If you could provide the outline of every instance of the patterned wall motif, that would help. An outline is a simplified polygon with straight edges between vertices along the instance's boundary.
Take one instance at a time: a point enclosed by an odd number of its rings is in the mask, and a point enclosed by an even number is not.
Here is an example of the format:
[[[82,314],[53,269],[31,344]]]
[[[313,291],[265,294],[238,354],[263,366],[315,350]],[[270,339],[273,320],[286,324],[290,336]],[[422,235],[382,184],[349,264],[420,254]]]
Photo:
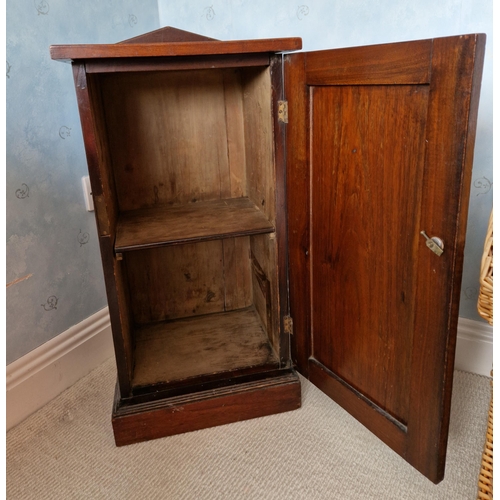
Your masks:
[[[7,96],[6,178],[7,230],[6,250],[7,364],[11,362],[107,306],[95,226],[94,214],[86,212],[80,178],[88,174],[70,65],[50,60],[49,49],[50,44],[73,43],[112,43],[159,28],[157,0],[32,0],[25,2],[7,0],[6,86]]]
[[[375,2],[367,0],[297,0],[279,0],[272,2],[265,0],[195,0],[188,2],[165,0],[159,0],[160,26],[172,26],[221,39],[237,39],[296,36],[302,37],[304,50],[315,50],[400,41],[479,32],[488,34],[479,112],[466,244],[460,311],[460,316],[476,320],[482,320],[476,311],[479,269],[493,196],[493,79],[492,75],[493,5],[491,0],[447,0],[439,3],[434,0],[383,0]]]

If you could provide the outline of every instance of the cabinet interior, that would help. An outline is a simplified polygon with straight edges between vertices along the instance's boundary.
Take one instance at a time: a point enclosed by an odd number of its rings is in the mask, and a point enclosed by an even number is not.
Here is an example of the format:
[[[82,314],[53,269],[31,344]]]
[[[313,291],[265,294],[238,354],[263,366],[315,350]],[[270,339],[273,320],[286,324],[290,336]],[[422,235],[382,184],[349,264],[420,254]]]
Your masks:
[[[150,385],[171,384],[231,373],[236,376],[281,367],[276,226],[276,186],[270,69],[266,67],[252,67],[174,71],[139,71],[90,75],[89,88],[97,129],[99,160],[106,173],[102,182],[110,235],[119,258],[114,265],[121,316],[121,333],[127,354],[132,361],[131,387],[139,391]]]

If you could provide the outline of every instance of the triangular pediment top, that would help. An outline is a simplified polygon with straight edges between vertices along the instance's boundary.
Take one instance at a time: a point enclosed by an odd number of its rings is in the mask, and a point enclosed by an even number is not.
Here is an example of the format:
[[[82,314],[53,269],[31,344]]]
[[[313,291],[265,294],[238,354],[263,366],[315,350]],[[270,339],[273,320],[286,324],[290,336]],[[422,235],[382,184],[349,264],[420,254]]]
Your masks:
[[[184,42],[215,41],[218,40],[191,32],[168,26],[131,38],[121,41],[120,44],[126,44],[130,43],[134,44],[143,43],[161,43]]]
[[[121,59],[130,59],[158,57],[201,56],[241,54],[256,54],[286,52],[302,49],[302,41],[299,37],[249,40],[239,40],[221,41],[168,26],[148,33],[113,44],[88,44],[66,45],[54,45],[50,47],[51,59],[68,62],[78,60]]]

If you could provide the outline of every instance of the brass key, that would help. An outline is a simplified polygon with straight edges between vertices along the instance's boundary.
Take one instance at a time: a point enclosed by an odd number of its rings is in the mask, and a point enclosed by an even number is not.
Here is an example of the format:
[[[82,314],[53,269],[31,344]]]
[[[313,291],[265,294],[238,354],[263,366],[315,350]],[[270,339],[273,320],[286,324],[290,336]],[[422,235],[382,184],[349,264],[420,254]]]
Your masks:
[[[424,232],[426,231],[421,231],[420,234],[424,236],[426,239],[426,245],[430,250],[436,254],[436,255],[441,256],[444,250],[444,244],[442,240],[440,238],[436,237],[431,237],[431,238]]]

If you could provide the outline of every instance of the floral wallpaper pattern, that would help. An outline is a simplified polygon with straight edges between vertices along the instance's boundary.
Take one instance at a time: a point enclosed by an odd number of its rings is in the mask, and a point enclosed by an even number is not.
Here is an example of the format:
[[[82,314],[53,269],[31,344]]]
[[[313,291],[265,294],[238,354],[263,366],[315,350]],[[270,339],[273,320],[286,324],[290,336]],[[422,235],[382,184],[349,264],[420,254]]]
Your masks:
[[[6,146],[6,199],[7,211],[6,276],[7,364],[15,360],[106,306],[106,299],[95,226],[94,213],[86,212],[80,178],[88,174],[72,76],[71,65],[50,60],[49,45],[65,43],[112,43],[159,28],[157,0],[33,0],[23,1],[7,0],[6,65],[6,113],[7,123]]]
[[[479,266],[493,194],[492,151],[492,0],[400,1],[338,0],[278,0],[272,3],[262,0],[196,0],[188,2],[177,0],[7,0],[6,73],[7,102],[6,106],[7,124],[6,153],[7,253],[7,364],[13,361],[106,306],[106,300],[93,213],[85,211],[81,180],[87,173],[83,142],[70,66],[50,60],[49,45],[65,43],[112,43],[168,25],[220,39],[237,39],[294,36],[302,36],[304,51],[425,38],[483,31],[488,37],[478,122],[460,315],[472,319],[480,319],[476,312]]]

